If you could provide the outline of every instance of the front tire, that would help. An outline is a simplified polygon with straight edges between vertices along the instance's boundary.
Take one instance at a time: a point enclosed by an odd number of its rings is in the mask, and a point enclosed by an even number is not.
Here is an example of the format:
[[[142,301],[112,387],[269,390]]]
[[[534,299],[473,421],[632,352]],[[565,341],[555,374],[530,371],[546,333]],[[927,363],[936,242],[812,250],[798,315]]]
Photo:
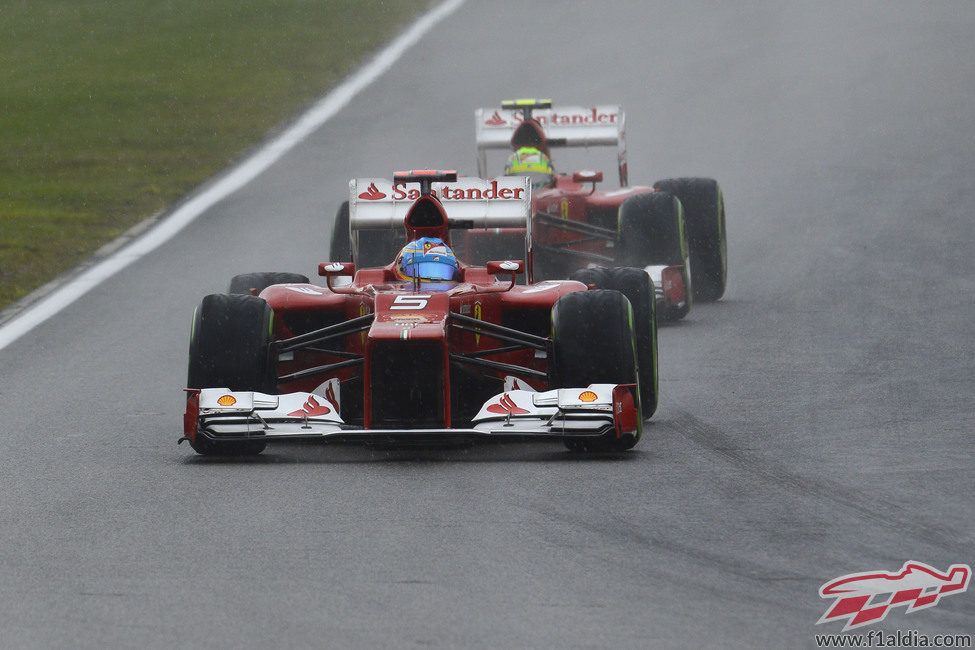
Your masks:
[[[627,198],[620,207],[619,218],[620,261],[622,265],[642,269],[648,266],[673,266],[680,267],[685,288],[690,288],[692,282],[683,207],[679,199],[671,193],[654,191]],[[665,321],[679,320],[688,314],[692,305],[690,289],[682,305],[665,308],[656,316]]]
[[[627,267],[617,268],[589,268],[577,270],[569,278],[597,288],[620,291],[629,301],[632,308],[634,320],[634,333],[636,344],[640,402],[643,417],[648,418],[655,413],[658,403],[658,374],[657,351],[656,308],[654,284],[649,275],[642,269]]]
[[[235,294],[212,294],[205,297],[195,312],[190,342],[187,384],[188,388],[227,388],[232,391],[252,391],[271,393],[276,391],[275,371],[270,358],[271,330],[273,326],[273,311],[264,300],[255,296]],[[215,441],[198,435],[191,444],[195,451],[204,455],[235,456],[256,455],[265,449],[264,439],[249,441]]]
[[[656,311],[655,291],[652,279],[644,270],[630,267],[608,269],[609,288],[619,291],[630,301],[634,317],[634,335],[636,345],[640,403],[643,418],[649,418],[655,413],[658,402],[658,375],[657,352]]]
[[[684,208],[693,281],[694,299],[706,302],[715,301],[721,298],[726,288],[727,276],[727,241],[723,192],[715,179],[687,177],[661,180],[656,183],[653,188],[676,195]]]
[[[641,268],[650,265],[679,265],[686,263],[687,247],[681,202],[672,194],[664,192],[648,192],[626,198],[620,207],[618,223],[622,265]]]
[[[618,384],[638,384],[637,365],[632,308],[623,293],[610,290],[595,290],[570,293],[560,297],[552,308],[552,334],[553,350],[550,371],[551,388],[582,387],[595,383]],[[581,440],[566,440],[566,446],[572,451],[620,451],[632,448],[640,438],[638,434],[620,437],[613,431],[598,439]],[[638,417],[642,427],[642,416]]]

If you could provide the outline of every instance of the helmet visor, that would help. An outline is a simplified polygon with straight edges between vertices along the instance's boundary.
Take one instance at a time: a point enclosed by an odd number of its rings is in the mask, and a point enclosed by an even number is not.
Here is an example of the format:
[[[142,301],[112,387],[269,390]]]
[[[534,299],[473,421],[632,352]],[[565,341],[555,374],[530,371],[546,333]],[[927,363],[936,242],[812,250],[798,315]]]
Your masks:
[[[458,269],[453,265],[441,262],[427,261],[405,263],[402,268],[405,275],[412,278],[417,278],[424,280],[451,281],[454,280]]]

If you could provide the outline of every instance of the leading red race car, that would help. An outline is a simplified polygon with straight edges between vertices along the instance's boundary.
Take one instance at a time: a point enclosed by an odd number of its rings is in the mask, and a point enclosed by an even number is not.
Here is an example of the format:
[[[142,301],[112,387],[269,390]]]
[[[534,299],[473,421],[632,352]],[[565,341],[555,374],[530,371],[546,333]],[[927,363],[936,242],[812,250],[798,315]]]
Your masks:
[[[532,256],[531,193],[527,178],[459,179],[454,172],[416,171],[396,174],[393,181],[375,178],[350,181],[349,219],[354,260],[321,263],[322,287],[294,274],[254,273],[234,277],[230,293],[207,295],[195,312],[189,350],[188,393],[183,435],[199,454],[254,455],[276,440],[310,438],[331,442],[391,444],[520,439],[561,441],[572,450],[622,450],[634,446],[657,401],[656,337],[652,281],[640,268],[613,270],[614,290],[591,290],[583,283],[567,280],[517,285],[516,276],[526,270],[524,261],[506,259],[475,267],[458,261],[450,249],[452,229],[520,228],[529,265]],[[355,269],[359,233],[404,227],[408,243],[392,262],[382,267]]]
[[[479,108],[475,115],[478,174],[487,175],[487,152],[495,148],[514,153],[507,169],[548,169],[533,192],[533,218],[536,279],[575,277],[598,286],[605,281],[602,273],[593,267],[618,265],[645,268],[653,278],[658,294],[658,314],[662,320],[680,319],[690,310],[692,299],[711,301],[719,299],[725,290],[727,271],[727,248],[723,194],[717,182],[708,178],[677,178],[658,181],[652,186],[629,186],[625,139],[625,116],[619,105],[552,107],[551,100],[528,99],[503,102],[500,109]],[[557,147],[591,147],[616,146],[620,187],[606,191],[595,187],[604,178],[600,171],[553,174],[550,151]],[[494,254],[505,248],[504,233],[469,233],[469,255]],[[517,164],[534,158],[537,164]],[[516,244],[519,234],[509,233]]]

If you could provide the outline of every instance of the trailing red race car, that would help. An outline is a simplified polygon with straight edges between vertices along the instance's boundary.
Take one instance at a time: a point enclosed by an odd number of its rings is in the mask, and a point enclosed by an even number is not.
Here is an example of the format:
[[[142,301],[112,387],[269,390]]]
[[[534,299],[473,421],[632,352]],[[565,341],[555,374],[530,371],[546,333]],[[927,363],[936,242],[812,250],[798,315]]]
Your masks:
[[[574,277],[599,286],[606,279],[595,267],[620,265],[647,269],[657,286],[658,317],[668,320],[682,318],[689,310],[693,299],[709,302],[720,298],[725,290],[727,271],[727,249],[723,195],[717,182],[707,178],[677,178],[658,181],[653,187],[628,185],[623,109],[615,105],[552,107],[551,100],[526,100],[504,101],[500,109],[484,108],[475,111],[479,176],[487,175],[487,151],[498,148],[511,154],[504,173],[529,175],[533,181],[533,218],[536,279]],[[612,146],[617,148],[620,187],[609,191],[595,188],[604,177],[599,170],[556,174],[552,168],[551,150],[557,147],[589,147]],[[471,257],[492,256],[517,244],[518,232],[470,232],[465,253]]]
[[[653,282],[641,269],[616,269],[611,273],[613,290],[591,290],[583,283],[566,280],[517,285],[516,277],[527,269],[524,261],[506,259],[473,267],[457,260],[450,248],[452,230],[495,228],[520,228],[527,261],[532,257],[531,190],[526,178],[458,179],[455,172],[416,171],[396,174],[393,181],[375,178],[350,182],[349,219],[353,260],[321,263],[322,287],[297,274],[251,273],[233,278],[230,293],[206,296],[195,312],[189,350],[188,395],[183,434],[199,454],[253,455],[275,440],[309,438],[333,442],[373,444],[443,443],[519,439],[560,441],[575,451],[632,448],[658,400]],[[405,227],[407,244],[386,266],[356,269],[359,234]]]

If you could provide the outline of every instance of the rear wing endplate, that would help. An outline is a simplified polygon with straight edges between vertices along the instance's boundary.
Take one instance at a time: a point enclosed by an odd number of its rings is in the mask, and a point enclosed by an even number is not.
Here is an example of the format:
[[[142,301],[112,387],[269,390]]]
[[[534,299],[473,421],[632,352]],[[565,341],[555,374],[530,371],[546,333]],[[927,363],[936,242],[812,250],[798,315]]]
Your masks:
[[[566,147],[617,146],[621,186],[627,186],[627,172],[625,138],[625,115],[620,105],[597,105],[592,107],[571,106],[531,109],[531,115],[543,128],[549,148]],[[524,112],[521,108],[478,108],[475,113],[475,126],[478,172],[480,176],[488,175],[486,155],[489,149],[511,149],[511,139],[515,129],[522,123]]]

